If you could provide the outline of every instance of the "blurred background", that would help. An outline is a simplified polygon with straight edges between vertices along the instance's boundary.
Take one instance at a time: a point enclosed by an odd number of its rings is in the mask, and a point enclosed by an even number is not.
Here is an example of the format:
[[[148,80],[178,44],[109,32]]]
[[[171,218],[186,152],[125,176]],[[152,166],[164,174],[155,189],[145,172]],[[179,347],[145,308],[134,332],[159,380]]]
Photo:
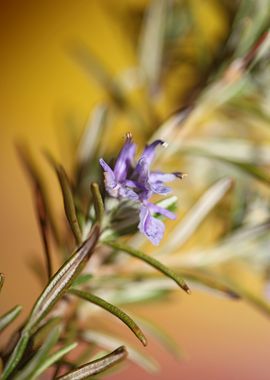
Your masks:
[[[168,264],[211,268],[211,273],[236,283],[249,301],[236,300],[195,286],[191,297],[175,291],[166,300],[131,306],[127,308],[157,323],[181,346],[182,357],[178,360],[153,339],[145,351],[160,363],[160,371],[151,375],[131,362],[123,371],[109,377],[113,379],[166,379],[237,380],[268,379],[268,358],[270,335],[269,311],[261,299],[266,299],[269,270],[269,165],[270,161],[269,96],[270,73],[269,66],[269,1],[230,1],[206,0],[160,1],[134,0],[48,1],[44,2],[11,0],[1,2],[0,17],[1,60],[0,145],[1,160],[0,217],[1,245],[0,268],[7,278],[1,296],[1,314],[16,303],[24,305],[23,318],[40,292],[41,285],[31,270],[34,255],[43,261],[42,249],[29,187],[15,150],[15,144],[23,140],[30,146],[42,171],[60,222],[62,205],[55,178],[42,156],[42,150],[49,149],[71,172],[78,142],[96,105],[107,104],[110,111],[110,125],[104,133],[103,152],[117,152],[125,132],[132,131],[140,146],[154,136],[167,139],[171,147],[158,159],[168,168],[177,168],[188,173],[188,178],[178,186],[180,220],[186,217],[190,209],[217,180],[225,176],[232,178],[224,197],[210,203],[209,210],[201,213],[191,230],[177,239],[175,230],[171,250],[180,254],[171,254]],[[151,246],[135,240],[134,244],[143,244],[150,251]],[[224,239],[231,239],[225,248],[222,244]],[[169,234],[160,249],[165,249]],[[127,332],[126,337],[136,344]],[[254,302],[255,295],[262,298]],[[55,254],[54,264],[59,263]],[[169,230],[176,225],[170,223]]]

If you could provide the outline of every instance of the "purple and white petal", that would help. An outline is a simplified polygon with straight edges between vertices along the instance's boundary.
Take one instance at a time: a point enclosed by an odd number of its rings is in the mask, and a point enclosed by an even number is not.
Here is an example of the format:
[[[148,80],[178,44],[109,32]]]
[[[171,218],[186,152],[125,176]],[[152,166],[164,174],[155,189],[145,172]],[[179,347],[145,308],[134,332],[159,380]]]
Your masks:
[[[108,192],[109,192],[114,189],[117,185],[117,184],[113,170],[110,167],[102,158],[98,160],[100,161],[99,162],[102,167],[104,171],[105,182],[105,186]]]
[[[123,186],[120,186],[118,192],[119,197],[123,199],[127,198],[128,199],[133,200],[135,201],[139,199],[138,195],[131,189],[127,187]]]
[[[174,181],[175,180],[179,177],[178,176],[176,173],[167,173],[157,172],[151,171],[150,174],[150,182],[165,182],[165,183]],[[179,174],[181,174],[180,172]]]
[[[159,145],[166,146],[166,143],[162,140],[155,140],[154,142],[146,146],[141,157],[142,158],[144,158],[147,162],[147,163],[149,167],[152,162],[155,154],[155,150]]]
[[[153,217],[152,216],[149,209],[145,205],[141,207],[140,216],[140,222],[138,226],[140,232],[144,234],[154,245],[158,245],[164,234],[165,226],[163,222]]]
[[[135,144],[133,143],[131,134],[127,134],[125,143],[118,156],[115,164],[114,171],[116,179],[120,182],[126,179],[129,169],[130,169],[135,158],[135,154],[136,148]]]
[[[153,213],[156,213],[164,216],[172,220],[174,220],[176,219],[176,215],[172,212],[166,209],[155,204],[150,203],[149,202],[148,207]]]
[[[150,184],[151,189],[154,193],[162,195],[166,195],[170,193],[171,193],[171,188],[166,186],[161,182],[155,182]]]

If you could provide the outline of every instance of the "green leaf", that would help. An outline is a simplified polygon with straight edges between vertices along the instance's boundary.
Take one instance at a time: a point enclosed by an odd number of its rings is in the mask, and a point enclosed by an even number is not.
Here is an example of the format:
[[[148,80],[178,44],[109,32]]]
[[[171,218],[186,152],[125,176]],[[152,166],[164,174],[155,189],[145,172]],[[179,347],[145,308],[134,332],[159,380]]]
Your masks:
[[[91,256],[99,238],[99,228],[96,224],[90,233],[89,237],[61,267],[53,277],[38,299],[34,306],[25,328],[28,331],[32,331],[38,324],[48,313],[54,305],[68,288],[69,288],[73,281],[81,271]]]
[[[180,286],[183,290],[189,294],[190,290],[188,286],[182,278],[175,273],[169,268],[157,260],[152,257],[147,255],[140,251],[133,248],[122,243],[119,243],[115,241],[110,241],[106,240],[102,242],[110,247],[115,249],[116,250],[125,252],[145,262],[156,269],[172,279],[172,280],[176,282],[178,286]]]
[[[211,160],[216,160],[224,163],[234,167],[242,171],[243,172],[269,186],[270,182],[270,177],[267,172],[262,169],[259,167],[253,164],[244,162],[240,162],[234,159],[217,156],[213,154],[210,154],[206,151],[199,149],[188,149],[186,152],[193,155],[202,156],[210,159]]]
[[[163,51],[165,36],[165,27],[167,15],[167,0],[154,0],[156,1],[151,1],[142,28],[140,39],[139,54],[140,68],[147,80],[151,89],[154,89],[157,85],[160,79],[161,72],[163,61]]]
[[[114,337],[106,333],[90,330],[92,331],[84,331],[82,335],[85,340],[86,341],[92,344],[94,343],[100,347],[105,348],[109,350],[113,350],[116,346],[121,345],[125,345],[128,351],[129,359],[138,365],[145,370],[150,373],[155,373],[158,371],[159,367],[158,363],[150,356],[149,356],[144,353],[143,354],[139,351],[128,344],[130,343],[125,342],[117,337]]]
[[[54,161],[54,160],[51,156],[47,154],[49,161],[55,170],[58,177],[59,183],[61,188],[64,206],[66,216],[75,239],[77,244],[81,244],[82,240],[82,236],[80,227],[77,215],[74,199],[69,180],[65,171],[63,167]]]
[[[104,206],[102,197],[100,192],[99,185],[96,183],[91,183],[91,188],[93,199],[94,206],[95,210],[96,220],[97,223],[101,224],[104,212]]]
[[[124,346],[120,346],[119,348],[107,355],[101,358],[86,364],[76,369],[65,375],[59,377],[56,379],[63,380],[79,380],[88,378],[90,376],[95,375],[102,372],[111,367],[117,363],[122,360],[127,356],[127,352]]]
[[[10,310],[1,317],[0,318],[0,332],[4,330],[20,313],[22,309],[22,306],[18,305],[17,305]]]
[[[68,344],[63,347],[54,353],[49,356],[42,364],[37,370],[35,373],[35,379],[39,377],[46,369],[50,367],[67,354],[71,351],[76,348],[78,344],[75,341],[74,343]],[[33,380],[33,377],[32,379],[29,380]]]
[[[86,273],[82,274],[75,279],[72,284],[73,287],[79,286],[89,282],[93,277],[93,275],[89,273]]]
[[[45,210],[55,241],[59,245],[61,245],[61,240],[59,231],[57,226],[55,222],[55,218],[52,211],[47,192],[44,179],[41,177],[39,168],[37,167],[31,154],[29,150],[26,146],[22,145],[17,145],[17,152],[26,171],[31,181],[32,186],[34,191],[39,193],[39,202],[42,202],[44,210]]]
[[[55,326],[51,331],[42,345],[35,355],[28,361],[24,368],[17,373],[14,378],[14,380],[31,380],[36,378],[37,376],[35,375],[38,369],[39,369],[46,358],[51,349],[54,347],[58,340],[60,336],[61,330],[60,326]]]
[[[144,318],[140,317],[136,314],[136,316],[134,316],[146,330],[156,338],[167,350],[169,352],[177,359],[179,359],[183,357],[183,353],[179,346],[173,338],[168,334],[162,328],[151,321],[147,320],[143,317]]]
[[[196,230],[200,224],[210,212],[224,196],[231,187],[233,181],[229,178],[224,178],[219,180],[206,190],[197,202],[193,206],[184,217],[177,225],[170,234],[170,237],[166,245],[166,254],[180,248],[192,235]]]
[[[30,337],[30,335],[28,331],[24,331],[21,335],[21,336],[6,364],[4,368],[4,370],[0,378],[2,380],[6,380],[13,371],[16,368],[20,361],[25,351],[29,341]]]
[[[118,318],[129,327],[129,328],[136,336],[141,342],[145,347],[147,344],[147,340],[143,333],[137,324],[124,312],[120,309],[114,305],[106,301],[101,298],[94,295],[93,294],[78,290],[74,289],[70,289],[69,291],[70,293],[90,302],[106,310],[117,317]]]

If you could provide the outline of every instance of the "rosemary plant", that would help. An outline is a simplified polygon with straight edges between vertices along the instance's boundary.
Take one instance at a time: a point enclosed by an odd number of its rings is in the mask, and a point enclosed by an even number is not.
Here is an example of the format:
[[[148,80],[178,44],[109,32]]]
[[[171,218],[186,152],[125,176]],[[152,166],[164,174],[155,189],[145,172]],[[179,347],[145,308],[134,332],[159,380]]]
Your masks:
[[[106,91],[108,103],[97,106],[93,111],[90,122],[77,147],[73,173],[68,173],[49,153],[44,155],[56,174],[62,194],[64,212],[68,226],[61,234],[48,200],[46,184],[26,146],[18,146],[18,152],[31,183],[46,265],[47,283],[23,324],[16,330],[0,353],[0,380],[34,380],[45,374],[51,379],[75,380],[88,378],[104,372],[127,356],[148,371],[156,370],[152,360],[118,338],[94,329],[89,330],[85,322],[85,304],[93,304],[107,311],[124,323],[143,345],[147,346],[147,336],[139,325],[158,336],[170,350],[173,345],[164,334],[138,318],[123,311],[120,305],[164,298],[178,286],[189,295],[190,289],[186,282],[222,293],[234,300],[243,299],[269,316],[270,306],[264,295],[269,278],[269,176],[266,170],[270,163],[269,148],[262,144],[267,133],[260,131],[246,133],[246,129],[259,122],[269,129],[269,113],[261,100],[270,96],[261,84],[269,78],[269,12],[264,11],[265,1],[241,1],[235,12],[223,49],[217,52],[212,62],[204,62],[199,79],[181,108],[176,99],[170,99],[170,111],[165,119],[159,111],[159,99],[169,95],[166,81],[178,60],[177,49],[183,50],[182,41],[191,31],[195,21],[191,18],[180,27],[183,14],[189,16],[186,2],[158,0],[150,2],[141,25],[138,52],[138,66],[131,82],[139,87],[144,104],[143,111],[132,102],[128,94],[131,85],[111,77],[108,71],[83,44],[75,44],[69,52],[87,73],[94,77]],[[141,154],[136,154],[136,147],[130,132],[127,133],[122,147],[116,158],[110,152],[108,141],[115,131],[115,126],[107,115],[111,113],[116,118],[124,115],[135,132],[139,131],[145,143]],[[186,244],[196,233],[208,215],[212,225],[223,225],[209,245],[198,243],[188,249]],[[255,292],[227,269],[242,264],[259,278],[260,292]],[[21,311],[21,306],[15,306],[0,318],[0,332],[14,321]],[[52,250],[51,236],[63,262],[55,273],[51,258]],[[180,182],[185,175],[177,170],[180,163],[196,182]],[[178,194],[184,198],[182,217],[177,220]],[[93,348],[105,349],[110,352],[95,358]],[[259,216],[255,213],[254,204],[262,211]],[[173,220],[165,230],[165,219]],[[0,274],[0,289],[4,282],[4,275]],[[75,349],[78,345],[83,348],[82,354]],[[174,195],[168,185],[173,181]],[[228,124],[234,126],[227,135]],[[239,122],[245,131],[235,125]]]

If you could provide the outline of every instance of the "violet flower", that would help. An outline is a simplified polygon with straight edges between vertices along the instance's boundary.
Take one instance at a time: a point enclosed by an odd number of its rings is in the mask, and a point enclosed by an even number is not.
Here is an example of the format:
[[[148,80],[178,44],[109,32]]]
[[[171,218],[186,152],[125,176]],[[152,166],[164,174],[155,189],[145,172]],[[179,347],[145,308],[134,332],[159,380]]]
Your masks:
[[[140,158],[136,164],[135,157],[136,147],[132,140],[130,132],[126,137],[126,141],[117,158],[113,170],[101,157],[100,163],[104,171],[105,183],[106,190],[112,197],[120,199],[127,199],[135,201],[138,205],[139,209],[139,217],[140,221],[138,227],[141,233],[143,233],[154,245],[158,245],[164,234],[165,228],[164,223],[155,215],[162,215],[170,219],[175,219],[175,215],[168,210],[150,202],[149,201],[153,194],[166,195],[170,193],[171,189],[165,185],[165,182],[171,182],[177,178],[183,178],[183,174],[179,172],[171,173],[165,173],[149,170],[154,158],[157,147],[167,145],[161,140],[157,140],[146,146]]]

